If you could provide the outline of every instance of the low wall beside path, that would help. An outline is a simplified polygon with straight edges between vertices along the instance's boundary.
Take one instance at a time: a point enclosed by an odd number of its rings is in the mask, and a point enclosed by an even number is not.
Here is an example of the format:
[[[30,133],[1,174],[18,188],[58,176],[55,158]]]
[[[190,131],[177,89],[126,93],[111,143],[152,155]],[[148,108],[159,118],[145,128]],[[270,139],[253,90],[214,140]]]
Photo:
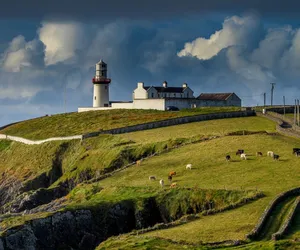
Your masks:
[[[5,139],[20,142],[29,145],[41,144],[47,142],[54,141],[67,140],[71,140],[78,139],[82,140],[82,135],[78,135],[65,137],[55,137],[42,140],[31,140],[20,137],[7,135],[3,134],[0,134],[0,139]]]
[[[132,132],[151,129],[170,126],[189,123],[209,120],[216,119],[233,118],[240,117],[255,116],[256,112],[253,110],[249,110],[247,111],[243,111],[229,112],[219,113],[205,114],[190,116],[181,117],[158,121],[141,124],[124,127],[107,130],[105,130],[89,133],[83,135],[83,139],[100,135],[101,134],[119,134]]]

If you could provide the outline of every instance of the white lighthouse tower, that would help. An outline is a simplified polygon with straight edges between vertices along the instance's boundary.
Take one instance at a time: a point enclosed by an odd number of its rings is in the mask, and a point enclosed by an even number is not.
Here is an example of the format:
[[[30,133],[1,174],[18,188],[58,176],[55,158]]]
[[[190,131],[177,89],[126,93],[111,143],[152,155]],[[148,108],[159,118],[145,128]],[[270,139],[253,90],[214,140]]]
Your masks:
[[[107,78],[107,64],[101,60],[96,64],[96,73],[94,78],[93,79],[94,88],[93,101],[93,107],[109,107],[109,85],[111,81],[111,79]]]

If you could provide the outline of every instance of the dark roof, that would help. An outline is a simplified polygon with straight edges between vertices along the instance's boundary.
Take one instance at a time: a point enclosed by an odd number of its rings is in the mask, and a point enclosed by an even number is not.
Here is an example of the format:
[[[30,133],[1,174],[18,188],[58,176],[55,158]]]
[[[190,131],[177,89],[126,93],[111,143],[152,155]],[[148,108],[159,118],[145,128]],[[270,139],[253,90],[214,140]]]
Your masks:
[[[153,86],[153,88],[155,88],[158,92],[162,93],[160,92],[167,93],[183,93],[183,91],[187,88],[179,87],[157,87]],[[147,86],[143,88],[147,90],[150,88],[151,88],[151,86]]]
[[[197,99],[204,100],[219,100],[221,101],[226,100],[233,94],[235,93],[201,93],[197,98]]]

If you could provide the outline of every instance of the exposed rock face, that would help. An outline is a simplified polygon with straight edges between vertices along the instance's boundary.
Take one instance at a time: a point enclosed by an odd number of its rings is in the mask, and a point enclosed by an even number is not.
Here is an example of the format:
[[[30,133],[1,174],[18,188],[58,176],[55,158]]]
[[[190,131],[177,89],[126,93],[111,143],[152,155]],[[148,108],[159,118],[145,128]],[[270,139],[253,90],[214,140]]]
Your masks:
[[[106,239],[110,236],[131,231],[135,228],[135,223],[134,210],[132,204],[125,202],[116,204],[110,207],[103,208],[97,211],[83,210],[60,212],[46,218],[38,219],[29,222],[22,226],[7,230],[0,240],[0,250],[34,250],[75,249],[82,249],[86,250],[93,249],[102,241]]]

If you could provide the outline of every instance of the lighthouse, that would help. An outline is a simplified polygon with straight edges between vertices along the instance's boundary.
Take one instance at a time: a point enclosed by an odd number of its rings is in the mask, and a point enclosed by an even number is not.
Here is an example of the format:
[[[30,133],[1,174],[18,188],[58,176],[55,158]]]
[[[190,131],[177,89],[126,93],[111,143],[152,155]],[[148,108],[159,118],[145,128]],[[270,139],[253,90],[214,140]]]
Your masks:
[[[95,75],[92,81],[93,83],[94,88],[93,101],[93,107],[109,107],[109,85],[111,81],[111,79],[107,78],[107,64],[101,60],[96,64],[96,70]]]

